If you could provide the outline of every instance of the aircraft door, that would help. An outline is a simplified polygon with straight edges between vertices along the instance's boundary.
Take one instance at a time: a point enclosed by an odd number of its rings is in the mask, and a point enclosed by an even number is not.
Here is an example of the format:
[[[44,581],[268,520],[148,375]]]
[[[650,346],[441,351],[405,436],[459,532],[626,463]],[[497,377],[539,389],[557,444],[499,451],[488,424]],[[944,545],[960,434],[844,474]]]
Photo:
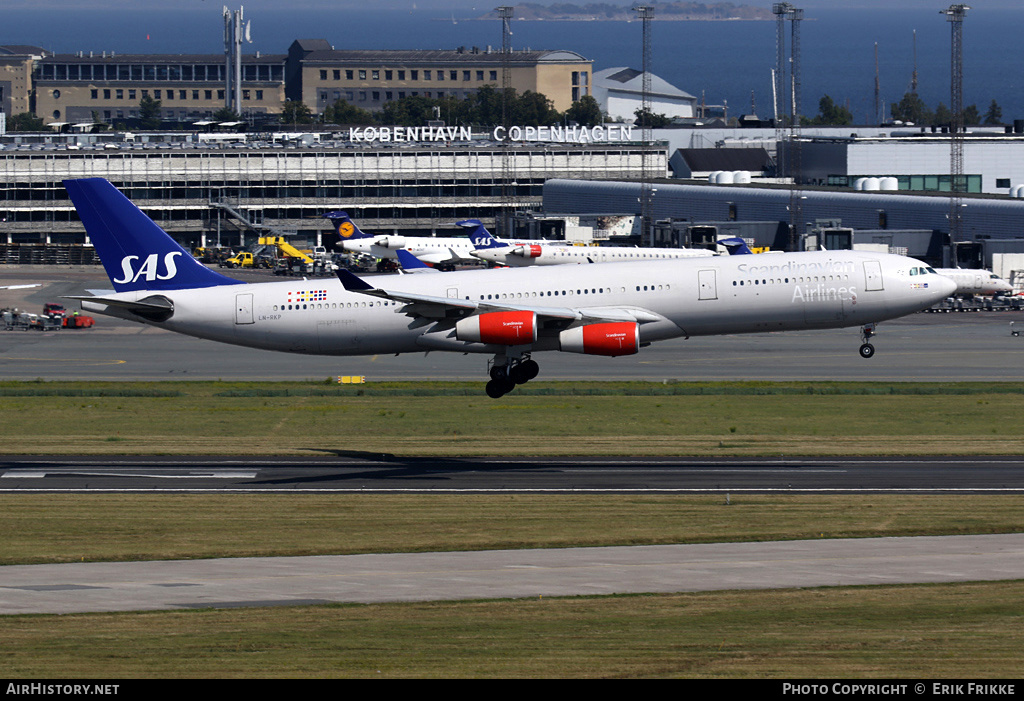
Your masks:
[[[864,261],[865,281],[865,291],[880,291],[884,290],[883,280],[881,266],[879,261]]]
[[[458,288],[447,288],[447,298],[459,298]]]
[[[254,324],[253,303],[253,294],[248,293],[244,294],[236,294],[235,324]]]
[[[716,277],[717,271],[714,269],[698,270],[699,296],[699,300],[714,300],[718,299],[717,294],[717,282]]]

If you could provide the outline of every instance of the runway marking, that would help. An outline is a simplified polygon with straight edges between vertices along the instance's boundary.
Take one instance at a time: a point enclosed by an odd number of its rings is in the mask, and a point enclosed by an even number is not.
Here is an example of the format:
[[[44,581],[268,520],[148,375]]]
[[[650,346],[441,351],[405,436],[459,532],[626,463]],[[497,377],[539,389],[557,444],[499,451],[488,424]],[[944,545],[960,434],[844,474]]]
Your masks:
[[[47,471],[13,469],[0,474],[0,479],[8,478],[37,479],[52,477],[77,477],[81,476],[90,477],[146,478],[165,479],[217,479],[256,478],[257,471],[246,472],[234,471],[216,471],[175,475],[171,474],[85,471],[71,469],[58,469]]]
[[[88,366],[99,366],[125,364],[129,361],[113,359],[109,360],[85,359],[61,358],[61,363],[75,363]],[[51,362],[53,358],[34,358],[16,357],[0,356],[0,361],[15,361],[38,362]]]
[[[874,488],[769,488],[747,487],[687,488],[468,488],[298,488],[187,488],[38,488],[14,489],[0,488],[0,493],[88,493],[92,492],[111,493],[171,493],[194,494],[201,493],[222,494],[374,494],[379,493],[412,494],[529,494],[535,493],[576,494],[726,494],[802,493],[813,494],[913,494],[987,493],[998,494],[1024,493],[1024,487]]]

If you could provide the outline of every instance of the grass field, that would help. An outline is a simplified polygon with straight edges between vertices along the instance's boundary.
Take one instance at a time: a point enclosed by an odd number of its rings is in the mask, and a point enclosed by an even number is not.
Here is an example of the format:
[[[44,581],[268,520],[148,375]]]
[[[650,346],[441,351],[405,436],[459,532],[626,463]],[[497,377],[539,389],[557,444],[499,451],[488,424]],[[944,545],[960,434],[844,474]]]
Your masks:
[[[1024,437],[1013,419],[1024,411],[1024,387],[1016,384],[945,384],[865,385],[861,383],[679,383],[673,386],[648,383],[534,383],[497,401],[483,396],[479,384],[386,383],[341,389],[324,383],[0,383],[0,410],[5,418],[3,451],[9,454],[321,454],[334,451],[368,451],[407,455],[651,455],[1018,454],[1024,451]]]
[[[980,584],[743,591],[665,595],[240,609],[114,614],[0,617],[0,656],[6,678],[164,678],[594,678],[889,679],[1017,679],[1024,645],[1023,582]]]
[[[1015,678],[1021,669],[1023,582],[497,601],[0,617],[0,663],[8,678],[442,677]],[[221,383],[0,383],[6,454],[315,454],[361,450],[408,455],[610,454],[647,455],[1017,454],[1024,448],[1014,420],[1024,406],[1024,387],[1009,384],[885,385],[779,383],[535,385],[537,391],[488,400],[477,385],[388,385],[341,389],[324,383],[253,384]],[[1008,532],[1024,531],[1024,507],[1013,496],[736,496],[709,496],[135,495],[7,495],[0,496],[0,564],[45,562],[444,550]]]

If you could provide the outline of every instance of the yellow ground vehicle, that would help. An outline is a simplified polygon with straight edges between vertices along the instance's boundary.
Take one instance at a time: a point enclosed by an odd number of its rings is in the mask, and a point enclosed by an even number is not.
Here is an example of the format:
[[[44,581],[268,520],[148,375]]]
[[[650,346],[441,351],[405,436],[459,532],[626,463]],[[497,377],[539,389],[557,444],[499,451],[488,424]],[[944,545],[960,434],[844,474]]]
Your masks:
[[[270,263],[266,258],[254,255],[253,253],[245,251],[239,253],[234,256],[223,261],[222,265],[231,268],[238,268],[243,267],[254,268],[266,268],[270,267]]]

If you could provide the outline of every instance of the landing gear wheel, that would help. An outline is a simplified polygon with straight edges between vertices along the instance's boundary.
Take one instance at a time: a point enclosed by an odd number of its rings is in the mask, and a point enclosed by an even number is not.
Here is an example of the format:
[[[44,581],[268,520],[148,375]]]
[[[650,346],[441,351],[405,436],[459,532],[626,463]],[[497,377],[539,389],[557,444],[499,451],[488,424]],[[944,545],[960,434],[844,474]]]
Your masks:
[[[490,368],[489,374],[491,379],[495,381],[499,381],[507,379],[509,375],[508,367],[504,365],[495,365]]]
[[[536,378],[539,373],[539,365],[536,361],[529,359],[524,361],[518,366],[520,371],[525,378],[524,382]]]
[[[860,356],[866,359],[870,358],[874,355],[875,349],[873,345],[869,343],[865,343],[860,346],[859,350]]]
[[[495,399],[499,398],[511,391],[515,387],[515,383],[508,379],[493,379],[485,384],[485,391],[488,396]]]

